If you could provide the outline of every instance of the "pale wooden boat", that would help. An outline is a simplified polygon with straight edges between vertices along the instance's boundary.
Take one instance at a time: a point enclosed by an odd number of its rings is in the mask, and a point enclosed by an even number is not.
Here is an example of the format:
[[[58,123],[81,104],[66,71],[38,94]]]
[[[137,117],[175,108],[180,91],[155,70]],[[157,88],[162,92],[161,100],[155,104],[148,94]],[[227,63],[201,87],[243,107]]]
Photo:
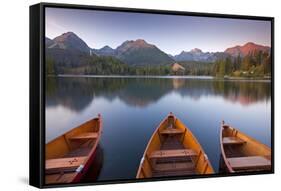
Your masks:
[[[170,113],[160,124],[155,131],[152,136],[146,148],[140,163],[136,178],[164,177],[175,176],[182,176],[200,174],[210,174],[214,173],[214,171],[207,156],[199,143],[195,137],[192,133],[174,114]]]
[[[87,171],[95,157],[98,144],[100,140],[102,129],[102,120],[99,114],[98,117],[88,121],[85,123],[73,129],[58,137],[46,144],[45,149],[45,184],[75,183],[79,182],[83,176]]]
[[[230,126],[225,124],[223,120],[221,127],[220,140],[221,152],[224,166],[223,170],[224,169],[228,172],[232,173],[237,172],[258,171],[271,170],[271,149],[267,146],[252,138],[238,130]]]

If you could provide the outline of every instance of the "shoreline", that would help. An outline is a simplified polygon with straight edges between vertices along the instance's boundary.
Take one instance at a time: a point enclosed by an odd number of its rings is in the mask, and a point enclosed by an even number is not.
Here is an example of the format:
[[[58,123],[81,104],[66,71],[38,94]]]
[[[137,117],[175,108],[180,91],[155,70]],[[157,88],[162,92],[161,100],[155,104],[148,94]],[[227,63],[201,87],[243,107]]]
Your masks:
[[[48,75],[45,77],[59,77],[57,78],[63,77],[82,78],[145,78],[164,79],[190,79],[205,80],[209,80],[228,81],[248,81],[267,82],[271,82],[271,78],[260,77],[254,78],[256,77],[226,77],[222,78],[211,76],[195,76],[191,75],[181,76],[166,76],[146,75],[91,75],[77,74],[79,75],[71,74],[61,74],[57,75]]]

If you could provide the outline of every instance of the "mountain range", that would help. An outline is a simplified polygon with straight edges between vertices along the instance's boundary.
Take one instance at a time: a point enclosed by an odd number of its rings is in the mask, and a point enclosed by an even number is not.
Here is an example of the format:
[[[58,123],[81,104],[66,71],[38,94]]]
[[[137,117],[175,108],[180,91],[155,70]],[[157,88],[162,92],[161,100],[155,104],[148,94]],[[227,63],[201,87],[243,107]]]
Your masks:
[[[54,58],[58,62],[62,63],[63,61],[67,65],[76,65],[80,62],[77,60],[83,56],[84,60],[88,60],[89,56],[109,56],[114,57],[118,59],[127,64],[136,66],[153,65],[159,65],[170,64],[175,61],[162,51],[154,45],[148,43],[144,40],[140,39],[133,41],[135,40],[126,41],[119,46],[115,50],[108,46],[104,46],[103,48],[99,49],[92,49],[80,38],[76,34],[72,32],[67,32],[57,37],[52,40],[46,37],[45,41],[47,56]]]
[[[166,53],[155,45],[149,43],[142,39],[132,40],[127,40],[115,49],[110,47],[107,45],[100,49],[90,48],[85,41],[84,41],[73,32],[68,32],[52,39],[45,37],[46,56],[55,60],[58,64],[75,67],[88,63],[91,59],[99,57],[111,57],[131,66],[144,66],[151,65],[149,66],[165,65],[183,61],[210,62],[214,62],[221,58],[225,58],[229,56],[235,57],[239,55],[243,57],[250,53],[255,51],[270,52],[270,47],[256,44],[252,42],[249,42],[244,45],[239,45],[228,48],[222,52],[204,52],[198,48],[195,48],[189,51],[184,51],[174,56]]]
[[[237,46],[229,48],[227,48],[224,52],[232,56],[236,56],[241,55],[243,57],[254,51],[270,52],[270,47],[266,46],[258,45],[254,43],[250,42],[246,43],[245,45],[241,46]]]
[[[63,34],[57,37],[56,37],[52,40],[48,38],[46,38],[46,47],[50,49],[54,48],[68,50],[72,50],[79,51],[87,53],[90,53],[90,49],[88,45],[80,38],[74,33],[72,32],[66,32],[68,33],[63,33]]]
[[[92,52],[99,56],[115,56],[115,50],[107,45],[102,48],[100,49],[92,49]]]
[[[174,56],[173,57],[175,61],[191,61],[208,62],[213,62],[220,58],[223,58],[227,56],[228,55],[223,52],[215,52],[217,53],[203,52],[201,49],[195,48],[189,51],[183,51],[179,54]]]
[[[270,47],[256,44],[252,42],[249,42],[241,46],[236,46],[228,48],[223,52],[204,52],[201,50],[197,48],[195,48],[189,51],[183,51],[179,54],[174,56],[173,57],[175,61],[190,61],[209,62],[215,62],[216,60],[225,58],[229,56],[233,57],[237,57],[239,54],[242,58],[243,57],[253,52],[258,51],[266,52],[270,52]]]
[[[54,60],[56,69],[62,68],[79,67],[88,64],[94,57],[98,57],[95,55],[90,55],[90,50],[91,50],[85,42],[76,35],[74,33],[68,32],[70,33],[65,33],[53,39],[46,38],[45,41],[46,54],[46,58],[50,60]]]
[[[142,39],[141,39],[134,40],[129,40],[124,42],[119,46],[115,49],[112,48],[108,46],[104,46],[103,48],[99,49],[92,49],[95,54],[101,56],[111,56],[115,57],[128,64],[137,66],[152,65],[157,65],[170,64],[174,62],[175,61],[171,58],[164,52],[154,45],[148,43],[144,40]]]

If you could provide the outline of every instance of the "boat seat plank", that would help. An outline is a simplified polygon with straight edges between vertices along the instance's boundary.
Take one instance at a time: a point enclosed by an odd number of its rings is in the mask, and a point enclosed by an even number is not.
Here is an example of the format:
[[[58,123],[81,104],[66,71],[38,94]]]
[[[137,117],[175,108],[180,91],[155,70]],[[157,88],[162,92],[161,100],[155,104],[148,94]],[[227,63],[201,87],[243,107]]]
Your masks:
[[[236,170],[249,169],[270,168],[271,166],[271,161],[262,156],[251,156],[249,157],[243,157],[227,158],[228,161],[231,167]]]
[[[194,167],[195,169],[193,162],[176,162],[174,163],[165,163],[155,164],[153,167],[153,169],[155,172],[164,171],[194,171]]]
[[[223,137],[223,144],[226,145],[230,145],[243,144],[247,142],[237,137]]]
[[[167,128],[163,130],[159,133],[162,134],[180,134],[184,133],[184,130],[172,128]]]
[[[193,175],[197,174],[198,173],[194,170],[188,170],[186,171],[167,171],[165,172],[161,171],[157,171],[152,173],[152,177],[165,177],[178,176]]]
[[[46,176],[45,177],[45,183],[48,184],[66,183],[71,183],[71,180],[75,177],[76,173],[74,172],[69,172],[62,174],[58,173],[54,174],[49,174]]]
[[[56,169],[60,170],[71,168],[77,168],[82,164],[83,164],[87,157],[72,157],[68,158],[64,158],[50,159],[46,160],[45,166],[46,170],[56,170]]]
[[[150,154],[149,158],[153,159],[162,158],[166,158],[179,157],[196,156],[197,154],[194,150],[188,149],[178,149],[176,150],[159,150],[155,151]]]
[[[75,136],[69,138],[70,140],[74,140],[89,139],[96,139],[98,137],[98,133],[90,132],[86,132],[88,133],[82,133]]]

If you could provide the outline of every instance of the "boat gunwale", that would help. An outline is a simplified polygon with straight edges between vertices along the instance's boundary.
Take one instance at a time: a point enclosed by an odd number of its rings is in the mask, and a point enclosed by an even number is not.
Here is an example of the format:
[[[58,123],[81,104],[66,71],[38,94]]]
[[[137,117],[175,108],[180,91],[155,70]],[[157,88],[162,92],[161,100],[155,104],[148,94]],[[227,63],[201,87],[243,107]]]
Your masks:
[[[68,134],[76,129],[80,128],[80,127],[89,122],[93,121],[97,119],[101,119],[101,115],[99,113],[98,116],[91,119],[75,127],[60,135],[46,143],[45,146],[46,146],[52,142],[55,141],[60,138],[67,134]]]
[[[223,134],[222,136],[224,128],[223,126],[226,125],[223,120],[220,127],[220,144],[221,152],[224,162],[224,163],[226,166],[229,172],[233,173],[235,172],[231,166],[230,165],[228,161],[224,150],[223,141]],[[229,126],[228,126],[228,128],[233,128]]]
[[[192,139],[196,142],[198,149],[199,147],[199,152],[202,151],[200,152],[204,154],[200,156],[203,156],[208,165],[207,168],[211,168],[213,174],[215,172],[213,167],[210,161],[208,156],[204,150],[200,143],[189,128],[188,127],[188,126],[183,123],[180,119],[175,116],[174,115],[175,119],[176,119],[189,131],[192,137]]]
[[[205,160],[205,162],[206,162],[208,163],[208,167],[211,168],[213,174],[214,172],[214,170],[211,164],[207,154],[206,153],[202,147],[200,143],[189,128],[179,119],[175,117],[180,123],[184,125],[184,126],[190,133],[194,141],[196,142],[197,146],[201,152],[201,153],[205,154],[203,156]]]
[[[147,151],[152,141],[152,140],[158,131],[158,130],[164,123],[168,117],[172,115],[172,113],[170,113],[162,120],[154,131],[151,137],[150,138],[149,142],[147,143],[146,148],[141,159],[137,173],[137,174],[136,178],[140,178],[139,177],[141,170],[143,162],[144,159],[145,161],[145,157],[147,153]]]
[[[84,165],[84,169],[82,171],[84,170],[85,171],[84,173],[86,173],[88,169],[90,164],[92,161],[90,159],[94,160],[93,159],[93,157],[92,157],[95,153],[101,137],[103,125],[102,120],[102,118],[100,114],[97,115],[99,116],[95,118],[92,120],[96,120],[97,119],[99,123],[99,129],[97,133],[98,133],[98,137],[96,138],[95,143],[91,150],[87,156],[87,158],[85,160]],[[82,177],[83,173],[80,173],[78,172],[74,178],[73,177],[72,182],[78,182]]]

